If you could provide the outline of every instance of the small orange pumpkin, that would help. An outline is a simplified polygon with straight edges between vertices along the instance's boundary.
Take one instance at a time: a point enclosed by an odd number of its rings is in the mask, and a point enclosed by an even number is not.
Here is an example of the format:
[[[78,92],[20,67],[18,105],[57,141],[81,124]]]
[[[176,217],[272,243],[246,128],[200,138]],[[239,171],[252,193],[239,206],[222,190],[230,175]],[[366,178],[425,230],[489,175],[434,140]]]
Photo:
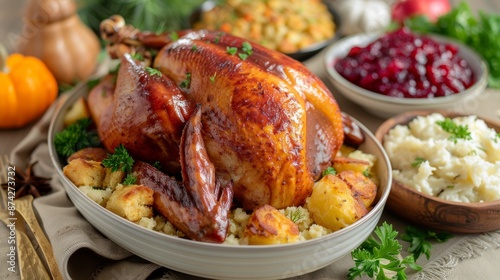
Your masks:
[[[20,128],[30,123],[42,115],[54,101],[57,97],[58,91],[58,85],[56,79],[43,62],[39,59],[34,57],[15,54],[8,56],[4,48],[0,44],[0,129],[5,128]]]

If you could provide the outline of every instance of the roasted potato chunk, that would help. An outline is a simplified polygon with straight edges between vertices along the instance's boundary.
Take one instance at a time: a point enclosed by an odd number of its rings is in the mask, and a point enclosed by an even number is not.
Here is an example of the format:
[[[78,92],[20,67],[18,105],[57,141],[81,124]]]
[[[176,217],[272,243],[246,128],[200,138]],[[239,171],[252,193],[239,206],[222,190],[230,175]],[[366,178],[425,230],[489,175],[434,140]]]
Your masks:
[[[355,172],[351,170],[347,170],[339,173],[338,177],[348,184],[352,191],[355,196],[359,197],[364,204],[366,208],[369,208],[375,199],[377,192],[377,187],[375,183],[369,178],[359,172]]]
[[[244,232],[244,238],[247,238],[249,245],[264,245],[277,244],[292,243],[299,240],[299,230],[297,225],[275,208],[269,205],[265,205],[253,211],[253,212],[248,222]]]
[[[362,201],[354,195],[349,185],[337,176],[333,175],[326,175],[314,185],[312,194],[306,201],[306,207],[309,211],[315,223],[325,227],[334,231],[344,228],[358,220],[369,212]]]
[[[111,195],[106,205],[106,208],[114,213],[131,221],[135,222],[139,220],[143,217],[147,217],[149,218],[153,216],[153,190],[143,185],[127,185],[129,186],[118,185],[115,190]]]
[[[340,157],[336,157],[333,161],[333,168],[339,173],[346,170],[351,170],[362,173],[368,171],[366,170],[370,168],[370,163],[367,161],[351,158],[339,156]]]
[[[106,175],[106,170],[101,164],[101,162],[89,160],[89,161],[79,158],[73,160],[67,165],[63,168],[63,172],[67,178],[71,181],[77,186],[85,186],[102,187],[102,183]]]
[[[78,120],[81,119],[90,117],[90,114],[86,100],[82,97],[80,97],[71,107],[66,113],[64,117],[63,122],[65,126],[68,126],[72,124]]]

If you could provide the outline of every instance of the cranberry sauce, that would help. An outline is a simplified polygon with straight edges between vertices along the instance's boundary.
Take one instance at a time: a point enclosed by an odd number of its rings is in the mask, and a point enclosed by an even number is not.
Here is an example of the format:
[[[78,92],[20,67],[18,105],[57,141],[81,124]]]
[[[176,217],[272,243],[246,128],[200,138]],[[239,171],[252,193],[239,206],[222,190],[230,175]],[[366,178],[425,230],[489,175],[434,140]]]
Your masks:
[[[446,96],[463,91],[475,83],[472,71],[465,60],[458,56],[458,47],[452,44],[443,44],[424,36],[418,36],[412,33],[407,29],[403,28],[384,35],[384,36],[364,47],[353,47],[345,58],[339,59],[335,64],[335,68],[344,78],[357,85],[368,90],[392,97],[415,98],[428,98]]]

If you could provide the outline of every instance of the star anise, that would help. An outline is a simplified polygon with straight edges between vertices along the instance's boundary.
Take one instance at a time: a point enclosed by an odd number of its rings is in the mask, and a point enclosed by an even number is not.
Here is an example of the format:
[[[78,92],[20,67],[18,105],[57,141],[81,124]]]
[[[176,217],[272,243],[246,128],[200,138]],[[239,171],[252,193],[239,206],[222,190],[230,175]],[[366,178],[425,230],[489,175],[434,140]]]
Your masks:
[[[51,190],[51,186],[48,182],[50,178],[36,176],[33,170],[33,166],[38,162],[36,161],[29,165],[26,171],[24,172],[18,168],[15,168],[15,184],[13,185],[6,182],[1,184],[2,188],[6,190],[9,186],[15,188],[15,198],[19,198],[26,195],[31,194],[35,198],[39,197],[47,193]]]

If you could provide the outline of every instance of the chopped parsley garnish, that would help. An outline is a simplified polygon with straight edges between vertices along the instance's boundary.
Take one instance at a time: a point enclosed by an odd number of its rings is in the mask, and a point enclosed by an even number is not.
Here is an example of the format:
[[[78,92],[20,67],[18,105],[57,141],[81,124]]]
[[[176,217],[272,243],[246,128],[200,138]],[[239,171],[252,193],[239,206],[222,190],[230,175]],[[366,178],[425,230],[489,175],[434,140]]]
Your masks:
[[[250,43],[246,41],[242,43],[242,51],[248,55],[252,55],[253,53],[252,47]]]
[[[179,38],[179,34],[176,32],[172,32],[169,34],[169,38],[173,41],[177,41]]]
[[[246,60],[248,58],[248,54],[240,53],[238,53],[239,58],[243,60]]]
[[[91,118],[85,118],[77,121],[56,134],[54,140],[54,144],[57,154],[62,157],[67,158],[72,154],[84,148],[92,147],[96,147],[100,145],[100,140],[96,130],[90,130],[89,128],[92,122]]]
[[[191,80],[191,73],[187,72],[189,73],[186,73],[186,79],[181,82],[180,85],[181,88],[189,88]]]
[[[116,171],[121,170],[125,172],[130,172],[132,168],[134,163],[134,159],[130,156],[128,152],[122,144],[119,144],[115,149],[113,154],[108,154],[106,158],[102,161],[103,166],[107,168],[111,168],[112,172]]]
[[[220,42],[220,38],[225,34],[221,32],[222,33],[217,33],[216,37],[214,39],[214,43],[218,43]]]
[[[194,44],[191,48],[192,51],[196,51],[198,48],[199,47],[195,45]]]
[[[235,47],[226,47],[226,52],[231,55],[235,55],[237,52],[237,48]]]
[[[324,171],[323,169],[322,175],[323,177],[327,175],[336,175],[337,173],[335,169],[336,168],[334,168],[330,166],[331,167],[327,167]]]
[[[153,167],[159,170],[161,169],[161,165],[159,161],[155,161],[152,165]]]
[[[162,76],[162,72],[157,69],[150,67],[146,67],[145,69],[151,76],[155,76],[156,75],[160,77]]]
[[[421,157],[416,157],[414,161],[412,162],[411,166],[416,168],[420,166],[423,163],[427,161],[427,160]]]
[[[447,232],[441,232],[437,233],[429,230],[421,229],[416,227],[410,226],[406,226],[406,232],[401,236],[402,240],[409,242],[408,252],[412,254],[414,259],[417,261],[421,254],[425,255],[428,260],[430,258],[432,246],[429,240],[434,240],[441,243],[446,241],[452,237],[453,235]]]
[[[369,168],[365,169],[362,173],[365,177],[370,178],[371,176],[369,169],[367,169]]]
[[[291,212],[290,215],[290,219],[295,223],[299,222],[303,217],[303,214],[300,209],[296,209],[296,210]]]
[[[238,53],[238,48],[234,47],[226,47],[226,52],[231,55],[233,55],[237,54],[240,59],[245,60],[251,55],[253,54],[253,52],[251,44],[248,42],[246,41],[242,43],[242,47],[241,50],[243,51]]]
[[[136,54],[132,55],[132,58],[135,60],[143,61],[144,60],[144,56],[140,53],[134,53]]]
[[[215,80],[217,73],[214,73],[211,77],[210,75],[210,80],[212,84],[213,82],[214,84]]]
[[[440,126],[444,131],[449,133],[450,134],[449,140],[453,141],[456,143],[458,139],[471,140],[471,136],[467,126],[458,125],[449,118],[445,118],[445,120],[441,121],[437,121],[436,124]]]

